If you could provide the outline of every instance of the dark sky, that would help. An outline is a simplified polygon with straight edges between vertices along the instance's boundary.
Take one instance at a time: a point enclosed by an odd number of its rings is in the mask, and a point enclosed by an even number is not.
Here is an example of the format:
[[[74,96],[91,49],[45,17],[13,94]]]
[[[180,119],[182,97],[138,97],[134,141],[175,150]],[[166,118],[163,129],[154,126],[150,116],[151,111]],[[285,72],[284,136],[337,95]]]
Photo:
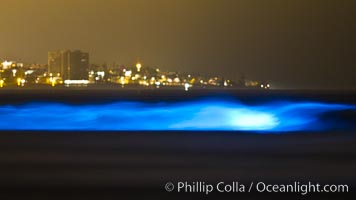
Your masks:
[[[234,79],[238,78],[243,74],[249,79],[270,80],[273,86],[280,88],[356,88],[356,1],[352,0],[99,0],[1,0],[0,25],[0,57],[30,62],[46,63],[48,50],[69,49],[81,49],[90,53],[92,63],[112,63],[132,65],[139,59],[144,65],[157,66],[163,69],[178,71],[197,72],[222,75]]]

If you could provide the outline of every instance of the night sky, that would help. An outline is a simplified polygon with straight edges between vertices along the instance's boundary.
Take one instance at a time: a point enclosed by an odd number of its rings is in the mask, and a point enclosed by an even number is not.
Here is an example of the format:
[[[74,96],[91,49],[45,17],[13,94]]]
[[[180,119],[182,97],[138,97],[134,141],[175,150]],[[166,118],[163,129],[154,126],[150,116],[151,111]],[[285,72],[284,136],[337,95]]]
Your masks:
[[[118,64],[133,65],[139,60],[145,66],[156,66],[168,70],[185,72],[200,72],[209,75],[215,74],[237,79],[243,75],[250,79],[265,80],[270,81],[275,88],[346,89],[356,89],[356,1],[350,0],[99,0],[0,0],[0,58],[47,64],[47,52],[51,50],[66,49],[80,49],[90,53],[92,63],[102,64],[105,62],[110,65],[114,62]]]

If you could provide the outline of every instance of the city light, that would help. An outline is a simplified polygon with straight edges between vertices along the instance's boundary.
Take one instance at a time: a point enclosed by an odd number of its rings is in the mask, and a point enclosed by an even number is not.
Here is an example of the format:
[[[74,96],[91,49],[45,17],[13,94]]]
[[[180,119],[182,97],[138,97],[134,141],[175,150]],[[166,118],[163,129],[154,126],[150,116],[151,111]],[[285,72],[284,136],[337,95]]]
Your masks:
[[[23,105],[6,105],[0,106],[1,119],[0,124],[0,130],[106,130],[110,131],[131,130],[160,130],[211,131],[217,130],[232,131],[241,131],[276,132],[280,133],[294,131],[322,131],[330,129],[337,125],[338,121],[324,120],[322,116],[328,113],[348,110],[356,113],[356,105],[344,105],[314,102],[303,102],[261,103],[257,105],[245,105],[235,101],[215,100],[208,100],[182,102],[176,103],[159,103],[119,102],[107,104],[83,105],[76,105],[53,103],[34,103]],[[349,127],[344,124],[343,129],[351,128],[354,126]],[[61,114],[53,114],[53,111],[57,111]],[[24,122],[19,125],[18,121]],[[139,126],[136,124],[139,120]]]
[[[131,77],[132,73],[132,71],[125,71],[125,76],[127,77]]]
[[[52,78],[51,79],[51,85],[53,88],[56,84],[56,80]]]
[[[17,70],[15,69],[13,69],[12,72],[13,77],[15,77],[17,72]]]
[[[137,63],[136,66],[138,72],[140,72],[142,66],[141,63]]]
[[[99,71],[98,70],[97,75],[103,78],[105,75],[105,71]]]
[[[26,80],[21,78],[17,78],[17,86],[24,86],[26,81]]]
[[[67,85],[76,84],[89,84],[89,81],[87,80],[66,80],[63,82]]]
[[[184,85],[185,91],[188,91],[189,89],[189,87],[191,87],[189,83],[185,83]]]
[[[25,73],[25,75],[29,75],[34,74],[32,73],[36,70],[26,70]]]
[[[1,63],[3,64],[2,65],[3,69],[7,69],[11,67],[13,63],[14,62],[9,61],[5,61]]]

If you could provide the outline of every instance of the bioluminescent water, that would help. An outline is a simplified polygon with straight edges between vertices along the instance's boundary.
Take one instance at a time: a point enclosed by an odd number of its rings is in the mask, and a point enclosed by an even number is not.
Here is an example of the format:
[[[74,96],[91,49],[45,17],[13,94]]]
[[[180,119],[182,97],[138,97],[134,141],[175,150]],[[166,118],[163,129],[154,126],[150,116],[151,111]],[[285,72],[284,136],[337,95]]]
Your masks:
[[[222,100],[202,100],[200,101],[194,101],[174,103],[119,102],[104,104],[92,104],[78,105],[54,103],[32,103],[20,105],[4,105],[0,106],[0,130],[31,130],[76,131],[84,130],[103,131],[151,131],[170,130],[193,131],[255,131],[282,132],[295,131],[326,130],[333,126],[334,121],[327,120],[323,120],[323,116],[328,113],[347,111],[355,112],[356,105],[331,104],[316,102],[287,102],[263,103],[256,105],[245,105],[239,102]]]

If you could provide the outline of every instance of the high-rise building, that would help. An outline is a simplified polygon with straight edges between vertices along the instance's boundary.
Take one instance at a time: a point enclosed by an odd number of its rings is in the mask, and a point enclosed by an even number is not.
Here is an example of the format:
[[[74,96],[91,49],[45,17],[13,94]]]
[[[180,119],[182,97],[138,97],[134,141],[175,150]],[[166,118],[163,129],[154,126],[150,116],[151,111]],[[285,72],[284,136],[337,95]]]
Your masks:
[[[63,78],[63,80],[87,80],[88,78],[89,60],[89,54],[78,50],[74,51],[66,50],[64,50],[60,51],[48,52],[48,72],[49,74],[53,74],[53,76],[59,76]]]

